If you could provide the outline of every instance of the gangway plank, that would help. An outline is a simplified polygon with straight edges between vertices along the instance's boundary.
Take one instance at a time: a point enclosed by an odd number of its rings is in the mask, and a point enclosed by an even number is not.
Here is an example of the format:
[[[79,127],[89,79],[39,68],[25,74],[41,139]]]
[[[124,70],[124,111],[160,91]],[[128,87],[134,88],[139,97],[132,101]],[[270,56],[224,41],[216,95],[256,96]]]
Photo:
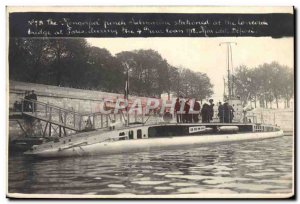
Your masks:
[[[23,115],[30,117],[46,122],[50,123],[54,125],[61,126],[59,127],[65,128],[76,131],[80,131],[80,129],[76,128],[77,127],[67,125],[63,123],[58,122],[49,120],[48,118],[41,117],[31,113],[32,112],[23,112]]]
[[[17,121],[23,131],[26,135],[30,135],[35,134],[32,132],[32,128],[36,122],[40,123],[41,122],[45,123],[44,127],[42,127],[43,131],[41,136],[45,136],[46,131],[48,131],[47,135],[51,136],[54,132],[59,134],[60,137],[66,134],[66,129],[77,132],[86,131],[90,131],[94,129],[94,125],[87,129],[84,124],[84,118],[90,116],[89,114],[85,114],[79,113],[75,111],[39,101],[35,100],[21,99],[21,106],[18,110],[14,110],[9,112],[9,117],[10,121]],[[23,121],[24,125],[21,124],[21,120]],[[94,123],[94,117],[93,120]],[[56,131],[59,130],[59,132]]]

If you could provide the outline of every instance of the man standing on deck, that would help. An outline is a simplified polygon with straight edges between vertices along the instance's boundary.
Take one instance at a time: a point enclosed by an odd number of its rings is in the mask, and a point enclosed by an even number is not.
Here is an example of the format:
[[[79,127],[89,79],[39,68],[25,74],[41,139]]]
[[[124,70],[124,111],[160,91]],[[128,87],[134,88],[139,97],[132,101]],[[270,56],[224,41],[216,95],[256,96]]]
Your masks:
[[[32,92],[29,96],[29,100],[37,101],[37,96],[34,91],[33,89]],[[36,110],[36,103],[34,102],[30,102],[32,110],[33,111],[35,112]]]
[[[213,99],[210,99],[209,102],[210,103],[209,108],[209,121],[212,121],[213,120],[214,112],[214,108]]]
[[[219,104],[218,111],[218,115],[220,122],[220,123],[224,123],[224,107],[222,103],[220,101]]]
[[[224,123],[230,123],[232,122],[233,114],[233,110],[232,106],[230,106],[228,102],[225,102],[223,107],[224,109]]]
[[[199,102],[197,101],[195,101],[194,107],[194,111],[196,111],[200,112],[201,107]],[[194,114],[193,116],[193,120],[195,123],[199,122],[199,112],[198,114]]]
[[[24,99],[25,99],[23,103],[23,108],[25,112],[30,111],[31,111],[30,108],[29,103],[30,102],[26,100],[30,100],[29,91],[25,91],[25,94]]]
[[[187,99],[184,106],[184,123],[189,123],[190,122],[190,118],[189,115],[190,117],[189,110],[190,108],[189,99]]]
[[[179,98],[176,99],[175,108],[175,112],[177,123],[180,123],[181,121],[180,117],[180,113],[179,113],[181,105],[180,106]]]
[[[224,114],[223,118],[224,116],[224,121],[222,122],[226,123],[229,123],[229,119],[230,115],[229,117],[229,111],[228,102],[225,102],[223,106]]]
[[[202,119],[202,123],[209,123],[210,121],[209,109],[210,109],[209,105],[205,102],[202,107],[201,112]]]

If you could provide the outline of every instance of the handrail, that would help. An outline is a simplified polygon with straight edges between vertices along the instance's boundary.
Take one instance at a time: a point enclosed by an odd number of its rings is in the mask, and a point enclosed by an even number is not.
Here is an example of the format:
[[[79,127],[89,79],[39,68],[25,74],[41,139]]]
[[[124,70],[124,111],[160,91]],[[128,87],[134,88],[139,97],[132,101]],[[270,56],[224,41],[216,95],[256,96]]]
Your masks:
[[[22,106],[21,111],[22,114],[26,114],[30,113],[32,117],[35,117],[41,120],[48,122],[68,128],[72,127],[75,130],[79,131],[85,129],[84,121],[87,125],[86,117],[90,117],[92,126],[93,129],[97,129],[101,124],[101,128],[109,127],[109,120],[110,122],[114,119],[122,121],[123,119],[126,120],[123,111],[119,111],[118,113],[103,113],[99,111],[98,112],[84,113],[77,112],[74,110],[65,109],[58,106],[43,102],[37,101],[38,100],[26,99],[22,98],[21,101]],[[32,106],[30,108],[26,106]],[[56,117],[58,113],[58,118]],[[130,118],[127,119],[130,120]]]
[[[50,104],[35,100],[21,99],[23,101],[27,101],[33,103],[38,104],[49,107],[59,110],[60,110],[70,113],[74,113],[72,114],[76,113],[74,114],[82,116],[85,115],[81,113],[74,110],[75,111],[64,108],[62,108],[58,106]]]
[[[27,101],[33,103],[39,104],[45,106],[51,107],[57,109],[57,110],[61,110],[66,112],[75,114],[81,116],[89,116],[106,115],[110,115],[110,113],[93,112],[91,113],[84,113],[78,112],[74,110],[70,110],[65,108],[59,107],[59,106],[47,103],[35,100],[32,100],[21,98],[21,101]],[[116,114],[118,114],[117,112]]]

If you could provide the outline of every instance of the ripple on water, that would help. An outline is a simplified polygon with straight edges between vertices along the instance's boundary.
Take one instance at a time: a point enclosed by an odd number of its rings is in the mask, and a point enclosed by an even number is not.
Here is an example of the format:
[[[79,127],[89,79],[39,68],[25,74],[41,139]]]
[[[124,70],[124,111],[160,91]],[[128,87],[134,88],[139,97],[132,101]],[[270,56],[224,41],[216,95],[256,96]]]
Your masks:
[[[166,175],[180,175],[185,174],[183,172],[179,171],[174,171],[172,172],[154,172],[153,175],[163,176]]]
[[[224,177],[210,177],[209,179],[202,181],[202,182],[206,184],[215,185],[227,183],[238,183],[250,181],[250,179],[244,178],[240,178]]]
[[[162,172],[156,172],[154,173],[153,174],[153,175],[162,176],[166,175],[168,173]]]
[[[182,187],[191,186],[195,186],[199,185],[196,183],[192,183],[186,182],[184,183],[170,183],[171,186]]]
[[[221,176],[227,176],[231,175],[230,172],[217,172],[215,173],[214,174],[214,175]]]
[[[238,183],[226,184],[228,183],[221,185],[218,187],[227,188],[231,188],[236,190],[241,191],[252,193],[261,192],[267,192],[274,189],[286,189],[286,187],[284,186],[277,185],[275,186],[272,184],[253,183]]]
[[[260,153],[260,151],[256,150],[251,151],[253,150],[242,150],[244,151],[240,151],[240,153],[246,153],[244,154],[255,153]]]
[[[124,188],[127,187],[121,184],[109,184],[108,187],[111,188]]]
[[[159,190],[172,190],[175,188],[168,186],[155,186],[154,189]]]
[[[199,187],[187,187],[189,188],[184,188],[178,189],[178,192],[181,193],[190,193],[197,194],[201,195],[201,194],[205,195],[210,194],[234,194],[234,193],[236,194],[237,192],[227,189],[207,189]]]
[[[263,178],[267,176],[272,176],[280,174],[279,172],[267,172],[261,171],[263,172],[251,173],[247,173],[246,175],[248,176],[260,178]]]
[[[203,180],[211,177],[200,175],[165,175],[165,177],[170,178],[177,178],[181,179],[196,180]]]
[[[134,184],[145,185],[158,185],[170,182],[168,181],[154,181],[147,180],[143,181],[136,181],[130,182]]]

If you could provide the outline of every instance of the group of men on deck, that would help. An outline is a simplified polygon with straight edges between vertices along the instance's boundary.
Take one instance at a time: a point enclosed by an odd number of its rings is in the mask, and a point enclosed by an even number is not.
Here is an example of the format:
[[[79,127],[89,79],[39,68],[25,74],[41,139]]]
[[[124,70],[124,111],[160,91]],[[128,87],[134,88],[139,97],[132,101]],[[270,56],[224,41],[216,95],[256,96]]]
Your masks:
[[[234,110],[232,106],[227,102],[226,101],[223,105],[220,101],[219,103],[218,112],[218,116],[221,123],[232,123],[232,121],[234,117]]]
[[[190,102],[191,101],[187,100],[185,102],[183,100],[179,100],[179,98],[176,99],[175,107],[175,111],[177,122],[178,123],[189,123],[195,121],[193,122],[197,122],[199,121],[198,114],[189,113],[190,111]],[[201,107],[199,102],[197,101],[195,101],[193,110],[196,111],[200,111],[200,109]],[[182,112],[181,107],[184,107],[183,110]],[[184,102],[184,106],[183,105]]]
[[[195,122],[195,123],[199,122],[199,113],[200,115],[202,119],[202,123],[209,123],[213,121],[214,113],[214,103],[213,99],[209,99],[209,104],[205,103],[203,104],[202,109],[199,102],[195,101],[193,109],[193,111],[198,112],[198,113],[196,113],[190,112],[190,100],[188,99],[185,101],[178,98],[177,99],[175,105],[175,113],[177,121],[177,123],[190,123]],[[233,107],[226,102],[223,105],[220,101],[219,103],[218,112],[218,117],[220,122],[223,123],[232,123],[232,120],[234,116],[233,111],[234,113],[234,111]],[[182,112],[181,107],[184,107]]]

